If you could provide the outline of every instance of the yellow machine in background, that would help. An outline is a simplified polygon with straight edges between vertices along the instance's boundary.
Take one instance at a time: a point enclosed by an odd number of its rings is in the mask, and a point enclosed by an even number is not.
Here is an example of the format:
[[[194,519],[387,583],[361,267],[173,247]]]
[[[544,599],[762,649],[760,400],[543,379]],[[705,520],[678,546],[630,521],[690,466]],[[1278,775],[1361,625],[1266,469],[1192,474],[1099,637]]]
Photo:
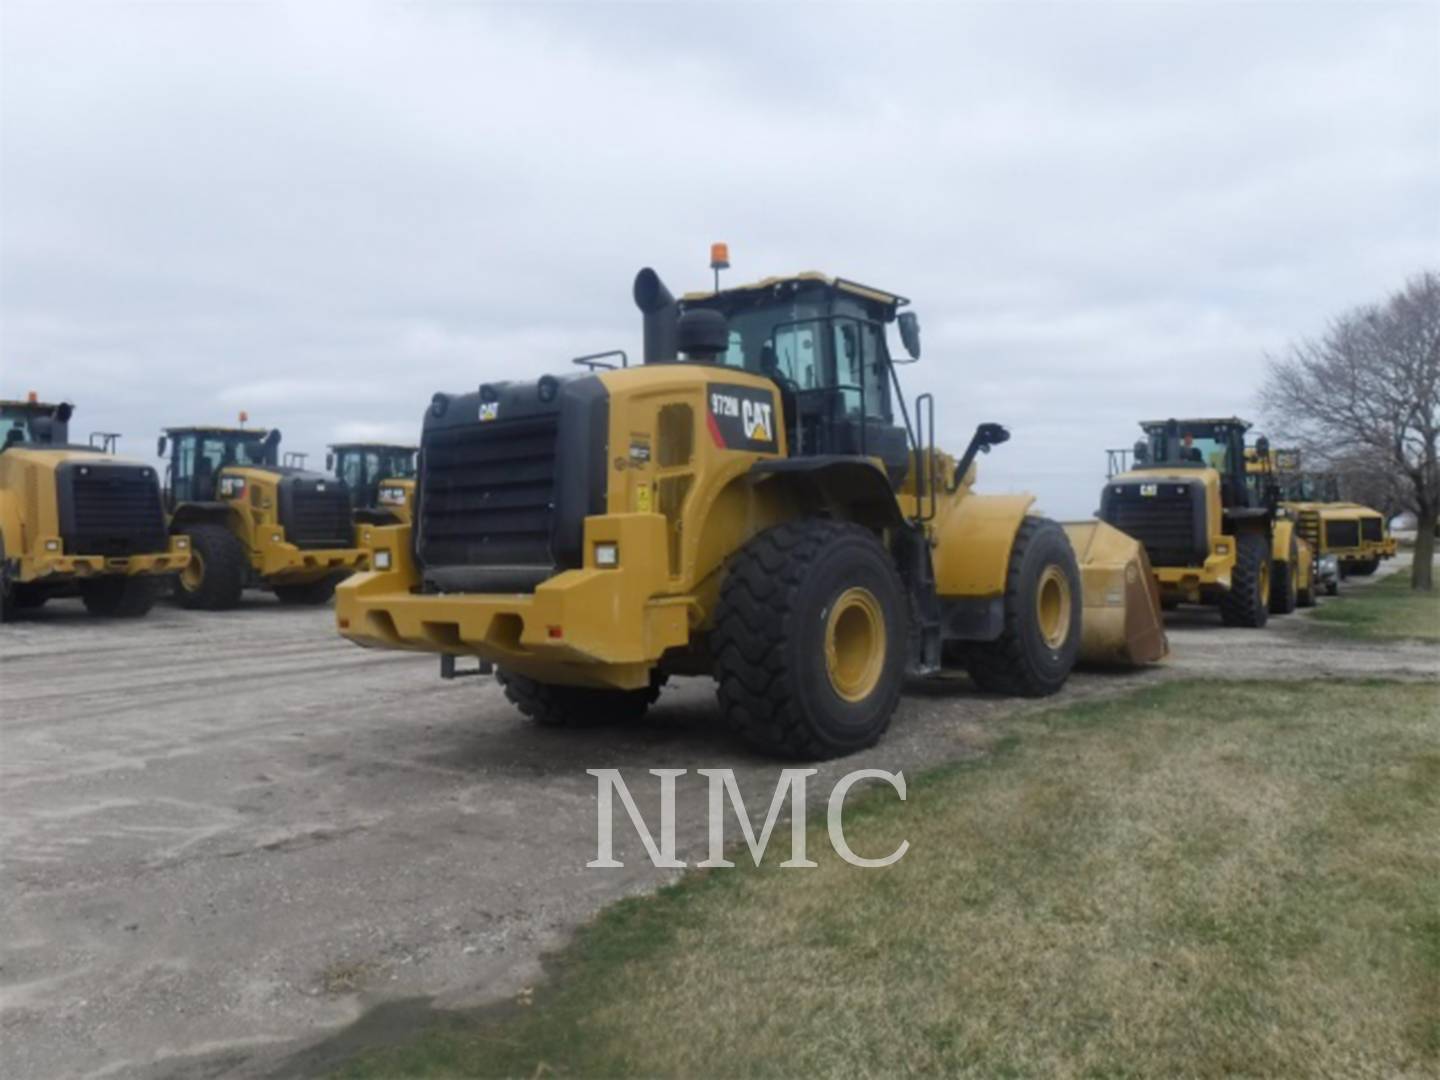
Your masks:
[[[624,353],[583,357],[591,372],[483,384],[476,393],[435,394],[424,421],[415,522],[374,531],[375,569],[343,583],[336,596],[339,632],[363,645],[439,652],[445,672],[463,655],[494,665],[511,701],[537,722],[554,724],[643,713],[670,674],[712,675],[725,720],[750,745],[784,756],[826,757],[873,745],[889,724],[905,676],[963,667],[983,689],[1031,696],[1058,691],[1081,652],[1112,663],[1143,663],[1164,655],[1165,639],[1138,545],[1099,524],[1084,539],[1082,562],[1062,527],[1032,512],[1032,497],[974,495],[974,458],[1010,436],[999,425],[981,424],[958,461],[934,448],[933,398],[923,394],[907,411],[885,336],[893,322],[912,360],[920,355],[919,326],[904,297],[813,272],[674,299],[653,271],[643,270],[633,291],[644,318],[645,365],[627,368]]]
[[[344,443],[330,445],[326,467],[336,478],[345,482],[349,490],[356,523],[389,525],[412,520],[417,448],[413,446],[379,443]]]
[[[1282,504],[1298,517],[1303,532],[1316,548],[1325,567],[1327,590],[1332,596],[1338,591],[1338,580],[1350,575],[1367,576],[1374,573],[1382,559],[1393,557],[1398,547],[1381,513],[1369,507],[1340,499],[1339,480],[1335,475],[1303,470],[1299,450],[1289,449],[1271,452],[1282,493]]]
[[[364,564],[368,553],[358,545],[347,486],[342,481],[297,467],[277,465],[280,432],[226,427],[178,427],[167,429],[156,447],[160,457],[168,457],[166,494],[171,532],[188,538],[193,554],[189,565],[177,578],[176,595],[183,606],[211,611],[235,607],[247,585],[268,588],[285,604],[319,604],[328,601],[338,580]]]
[[[1133,465],[1114,472],[1117,452],[1111,451],[1112,473],[1102,493],[1100,519],[1143,542],[1166,607],[1184,602],[1217,604],[1227,626],[1263,627],[1271,613],[1283,614],[1314,601],[1313,556],[1293,519],[1278,509],[1278,492],[1268,465],[1254,478],[1246,467],[1245,435],[1250,423],[1232,417],[1141,422],[1146,437],[1135,445]],[[1262,438],[1257,446],[1267,464],[1269,447]]]
[[[69,404],[41,403],[32,395],[28,401],[0,401],[0,619],[10,619],[16,610],[40,607],[51,597],[78,594],[91,614],[129,618],[145,614],[153,606],[160,576],[174,573],[188,564],[188,540],[168,536],[156,469],[119,458],[97,448],[68,445],[68,424],[74,408]],[[114,436],[107,436],[106,445],[114,446]]]

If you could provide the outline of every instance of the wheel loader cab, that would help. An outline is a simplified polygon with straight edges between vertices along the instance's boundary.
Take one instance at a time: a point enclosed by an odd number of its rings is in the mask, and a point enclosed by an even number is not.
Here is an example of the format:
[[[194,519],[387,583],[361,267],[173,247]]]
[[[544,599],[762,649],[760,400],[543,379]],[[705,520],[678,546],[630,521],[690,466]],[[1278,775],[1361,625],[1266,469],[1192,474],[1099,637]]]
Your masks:
[[[416,446],[375,443],[332,444],[327,455],[326,469],[345,484],[350,492],[352,507],[358,512],[379,512],[389,516],[391,523],[401,519],[394,513],[407,505],[416,475]]]
[[[168,461],[166,467],[166,489],[168,506],[173,511],[178,504],[212,502],[221,499],[220,480],[224,469],[274,469],[277,465],[280,433],[228,428],[169,428],[159,448],[164,458],[168,442]]]
[[[877,458],[883,461],[892,484],[899,488],[912,461],[906,423],[896,423],[896,381],[885,331],[907,299],[843,279],[808,273],[715,292],[686,294],[679,302],[682,321],[690,311],[716,311],[726,316],[726,346],[712,362],[770,378],[780,389],[788,449],[792,456],[838,455]]]

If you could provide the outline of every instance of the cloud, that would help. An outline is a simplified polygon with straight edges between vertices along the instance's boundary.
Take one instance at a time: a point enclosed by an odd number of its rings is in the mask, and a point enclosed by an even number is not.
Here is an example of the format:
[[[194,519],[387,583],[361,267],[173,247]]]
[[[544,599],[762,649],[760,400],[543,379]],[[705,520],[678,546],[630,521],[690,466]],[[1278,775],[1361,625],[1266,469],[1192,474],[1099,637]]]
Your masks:
[[[705,244],[730,241],[736,280],[817,267],[910,295],[925,324],[925,359],[902,372],[908,393],[935,392],[942,442],[958,449],[981,419],[1009,423],[1016,437],[982,462],[982,489],[1034,489],[1056,514],[1088,514],[1103,477],[1104,447],[1131,443],[1141,415],[1251,411],[1265,356],[1352,304],[1381,297],[1440,251],[1440,53],[1436,8],[1422,5],[889,5],[611,5],[8,5],[0,58],[0,384],[76,399],[81,421],[126,432],[138,453],[162,424],[229,421],[238,409],[285,430],[287,448],[312,452],[363,430],[413,436],[432,392],[565,369],[576,354],[639,344],[628,285],[639,265],[656,265],[675,288],[706,284]]]

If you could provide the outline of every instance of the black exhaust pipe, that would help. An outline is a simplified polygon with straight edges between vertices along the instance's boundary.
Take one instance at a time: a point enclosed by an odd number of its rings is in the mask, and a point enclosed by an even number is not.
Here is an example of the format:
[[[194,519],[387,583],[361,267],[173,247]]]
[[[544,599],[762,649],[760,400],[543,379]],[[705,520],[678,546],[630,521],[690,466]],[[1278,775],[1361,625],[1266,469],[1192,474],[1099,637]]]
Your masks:
[[[647,267],[637,273],[633,288],[634,301],[643,314],[643,360],[645,364],[672,362],[678,360],[678,306],[674,298],[654,270]]]
[[[278,466],[278,448],[282,438],[280,429],[271,429],[265,437],[263,443],[265,464],[272,466]]]

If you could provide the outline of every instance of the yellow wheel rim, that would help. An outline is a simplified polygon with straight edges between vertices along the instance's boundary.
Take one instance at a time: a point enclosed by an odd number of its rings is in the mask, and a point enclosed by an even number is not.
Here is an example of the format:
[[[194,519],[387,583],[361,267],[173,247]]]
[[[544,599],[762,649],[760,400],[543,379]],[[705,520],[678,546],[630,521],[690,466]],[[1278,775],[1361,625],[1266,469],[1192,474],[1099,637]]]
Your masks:
[[[1036,592],[1036,618],[1041,636],[1047,647],[1053,650],[1063,646],[1069,634],[1073,601],[1070,583],[1061,568],[1052,564],[1046,567],[1040,578]]]
[[[1260,589],[1261,593],[1260,600],[1267,606],[1270,599],[1271,574],[1269,561],[1267,560],[1261,563],[1260,572]]]
[[[828,677],[837,695],[846,701],[859,702],[872,693],[880,681],[885,663],[887,643],[885,623],[879,602],[868,589],[853,586],[841,594],[830,608],[825,627],[825,652]]]
[[[204,562],[199,553],[192,545],[189,561],[181,571],[179,576],[182,587],[187,591],[193,592],[199,588],[203,582],[204,574]]]

